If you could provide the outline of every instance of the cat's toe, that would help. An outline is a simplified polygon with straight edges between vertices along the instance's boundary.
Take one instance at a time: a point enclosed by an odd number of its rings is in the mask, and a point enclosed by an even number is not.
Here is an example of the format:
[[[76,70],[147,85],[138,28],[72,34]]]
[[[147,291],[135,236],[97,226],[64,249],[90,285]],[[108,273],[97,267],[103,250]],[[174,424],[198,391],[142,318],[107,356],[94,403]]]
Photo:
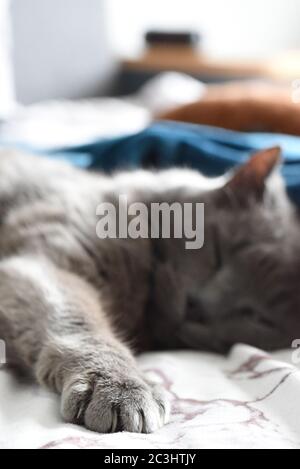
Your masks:
[[[84,416],[88,405],[92,395],[92,388],[89,381],[87,380],[74,379],[66,384],[63,391],[62,395],[61,406],[61,412],[63,417],[65,421],[69,423],[80,424],[84,424]]]
[[[165,425],[168,421],[170,413],[170,408],[168,400],[165,397],[163,391],[160,390],[151,386],[146,385],[145,388],[133,393],[132,398],[128,400],[125,398],[120,407],[120,420],[123,431],[138,433],[152,433],[158,430]]]

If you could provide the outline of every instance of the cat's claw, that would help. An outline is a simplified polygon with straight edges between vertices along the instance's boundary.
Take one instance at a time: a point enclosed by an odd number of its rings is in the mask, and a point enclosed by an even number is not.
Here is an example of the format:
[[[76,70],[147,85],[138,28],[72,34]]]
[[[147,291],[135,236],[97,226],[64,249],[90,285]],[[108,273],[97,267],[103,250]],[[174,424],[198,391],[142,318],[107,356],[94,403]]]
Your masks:
[[[70,423],[83,425],[90,430],[101,433],[113,433],[119,431],[123,431],[135,433],[151,433],[156,431],[166,424],[169,418],[170,408],[163,391],[157,386],[148,383],[139,377],[112,380],[97,376],[86,378],[78,376],[67,383],[64,388],[62,398],[62,413],[65,420]]]

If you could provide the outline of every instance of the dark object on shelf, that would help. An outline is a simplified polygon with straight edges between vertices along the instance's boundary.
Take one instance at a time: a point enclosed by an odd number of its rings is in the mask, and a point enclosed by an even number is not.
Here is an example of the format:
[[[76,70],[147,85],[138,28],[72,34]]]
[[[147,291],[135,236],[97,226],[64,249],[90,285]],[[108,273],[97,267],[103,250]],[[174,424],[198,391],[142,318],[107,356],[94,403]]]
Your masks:
[[[172,32],[154,31],[154,30],[146,33],[145,37],[146,43],[150,46],[156,46],[167,45],[195,47],[199,45],[201,38],[200,34],[195,32]]]

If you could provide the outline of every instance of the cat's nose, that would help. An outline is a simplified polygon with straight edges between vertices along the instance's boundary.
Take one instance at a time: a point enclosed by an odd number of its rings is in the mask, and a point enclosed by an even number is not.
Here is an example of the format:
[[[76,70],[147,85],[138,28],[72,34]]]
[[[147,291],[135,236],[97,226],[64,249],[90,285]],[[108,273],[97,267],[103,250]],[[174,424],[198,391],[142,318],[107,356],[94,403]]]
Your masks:
[[[206,322],[207,318],[205,313],[205,309],[203,303],[200,298],[195,295],[189,295],[187,299],[186,306],[186,318],[188,321],[195,322],[199,322],[203,323]]]

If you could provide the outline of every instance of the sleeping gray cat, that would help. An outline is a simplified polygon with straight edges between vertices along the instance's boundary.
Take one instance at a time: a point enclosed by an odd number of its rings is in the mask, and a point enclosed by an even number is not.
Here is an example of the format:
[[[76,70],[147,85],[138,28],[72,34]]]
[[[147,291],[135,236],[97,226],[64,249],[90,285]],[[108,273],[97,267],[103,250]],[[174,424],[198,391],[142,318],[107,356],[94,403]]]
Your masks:
[[[0,338],[6,341],[9,362],[28,371],[42,384],[61,395],[63,418],[68,422],[79,424],[97,432],[114,432],[120,430],[135,432],[153,432],[168,420],[169,409],[163,392],[144,378],[136,365],[131,349],[136,351],[187,347],[224,353],[238,341],[271,350],[288,346],[300,334],[300,288],[300,246],[297,216],[285,193],[283,182],[273,171],[280,159],[280,149],[272,149],[258,154],[233,174],[217,180],[208,180],[194,171],[176,170],[155,173],[139,171],[110,177],[82,172],[65,164],[11,152],[3,152],[0,156]],[[184,239],[99,239],[96,235],[96,208],[100,202],[115,202],[120,194],[127,194],[130,200],[148,204],[154,201],[205,203],[205,244],[201,250],[185,250]]]

